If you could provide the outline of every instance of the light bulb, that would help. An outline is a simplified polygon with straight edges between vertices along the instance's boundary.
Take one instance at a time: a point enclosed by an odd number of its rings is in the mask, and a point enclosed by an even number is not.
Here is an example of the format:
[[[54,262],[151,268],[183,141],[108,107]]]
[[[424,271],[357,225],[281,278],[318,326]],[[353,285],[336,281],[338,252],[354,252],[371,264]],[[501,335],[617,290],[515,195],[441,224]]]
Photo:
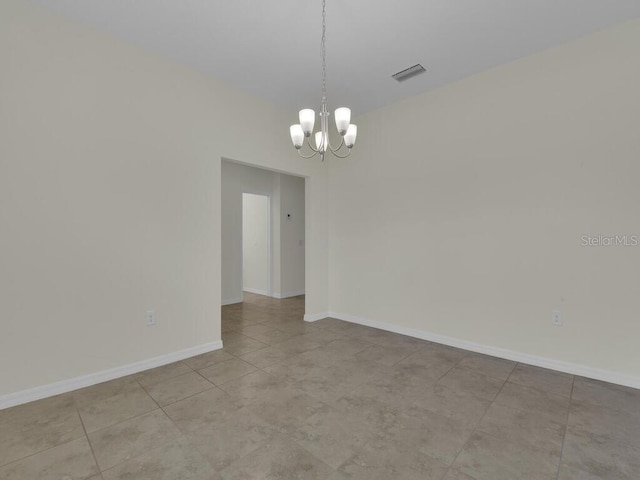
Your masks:
[[[305,136],[308,137],[310,136],[313,130],[315,121],[315,114],[314,110],[310,109],[304,109],[299,111],[299,116],[300,124]]]
[[[344,140],[345,144],[348,148],[352,148],[354,145],[356,140],[357,134],[357,126],[351,123],[348,127],[346,134],[344,136]]]
[[[346,133],[350,123],[351,113],[351,109],[344,107],[342,107],[335,110],[335,121],[337,129],[340,135],[344,136]]]
[[[302,147],[304,139],[304,133],[302,127],[298,124],[294,124],[296,125],[291,125],[290,130],[291,139],[293,144],[296,149],[300,149]]]

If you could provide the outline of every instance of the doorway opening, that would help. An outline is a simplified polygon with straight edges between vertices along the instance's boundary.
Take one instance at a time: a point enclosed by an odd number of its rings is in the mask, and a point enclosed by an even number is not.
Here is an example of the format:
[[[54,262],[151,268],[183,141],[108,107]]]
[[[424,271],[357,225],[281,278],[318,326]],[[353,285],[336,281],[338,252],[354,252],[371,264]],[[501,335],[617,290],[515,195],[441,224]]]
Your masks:
[[[271,285],[271,249],[270,198],[265,195],[242,193],[242,291],[267,296],[272,296]]]
[[[306,191],[308,179],[224,159],[221,163],[222,295],[222,337],[225,351],[247,360],[244,355],[284,342],[313,328],[304,322],[305,305]]]
[[[306,217],[306,178],[256,167],[224,159],[221,166],[222,279],[222,306],[242,303],[246,292],[280,300],[305,294]]]

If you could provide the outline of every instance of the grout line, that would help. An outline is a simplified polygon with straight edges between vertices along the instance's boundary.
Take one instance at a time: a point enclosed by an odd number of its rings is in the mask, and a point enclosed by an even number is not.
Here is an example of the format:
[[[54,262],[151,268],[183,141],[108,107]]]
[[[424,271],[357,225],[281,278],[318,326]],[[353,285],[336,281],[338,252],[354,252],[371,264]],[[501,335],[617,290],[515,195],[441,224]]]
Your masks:
[[[474,433],[477,431],[483,420],[486,416],[490,408],[494,405],[495,401],[498,397],[502,391],[507,382],[506,379],[503,384],[494,398],[494,400],[490,402],[484,413],[471,431],[467,439],[461,448],[456,455],[454,459],[449,466],[448,472],[453,466],[462,452],[463,452],[470,440]]]
[[[246,376],[252,374],[257,372],[255,371],[262,371],[262,372],[270,375],[273,376],[267,372],[253,365],[248,362],[244,362],[247,363],[257,369],[254,371],[248,372],[219,384],[213,383],[213,381],[209,380],[210,382],[214,384],[215,387],[220,389],[224,391],[225,390],[221,387],[226,384],[240,379]],[[225,393],[227,393],[226,390]]]
[[[132,375],[134,381],[137,382],[146,392],[146,387],[151,387],[155,385],[178,377],[196,371],[183,360],[181,360],[176,362],[172,362],[168,364],[142,371]],[[156,369],[160,369],[178,363],[182,363],[188,367],[191,372],[185,372],[177,374],[171,376],[155,382],[149,385],[145,386],[140,382],[139,377],[144,376],[145,372],[149,372]]]
[[[136,379],[136,381],[138,384],[151,400],[155,403],[158,408],[162,409],[162,408],[158,402],[155,399],[148,391],[147,388],[138,381]],[[176,377],[171,377],[174,378]],[[157,382],[160,383],[162,382]]]
[[[155,404],[157,408],[141,413],[132,416],[114,423],[107,425],[96,430],[91,432],[93,434],[105,430],[124,423],[141,417],[156,412],[161,411],[166,414],[161,406],[151,397]]]
[[[75,441],[79,440],[83,438],[82,436],[63,442],[54,445],[37,451],[16,459],[12,460],[7,463],[0,464],[0,470],[5,467],[9,466],[34,456],[48,451]],[[77,407],[73,407],[76,413],[80,419],[81,424],[83,423],[78,410]],[[88,442],[88,437],[83,425],[84,435]],[[61,395],[66,395],[65,393]],[[14,408],[13,406],[9,408]]]
[[[76,406],[76,412],[80,420],[86,439],[88,444],[89,444],[92,455],[97,469],[101,476],[101,474],[102,470],[99,465],[97,461],[97,458],[92,444],[82,418],[79,411]]]
[[[561,466],[562,466],[562,460],[564,453],[566,437],[568,426],[569,417],[571,412],[572,400],[575,383],[575,374],[573,377],[571,391],[569,399],[569,407],[567,411],[567,419],[565,425],[560,456],[558,464],[558,471],[556,479],[559,479]]]
[[[190,374],[191,373],[195,373],[211,384],[211,388],[206,388],[206,389],[188,396],[175,401],[163,406],[160,405],[156,400],[149,392],[146,387],[136,380],[137,383],[154,402],[160,410],[162,410],[166,414],[165,407],[172,405],[180,401],[194,396],[198,394],[216,387],[213,383],[197,371],[188,365],[187,365],[193,371],[182,374],[174,376],[160,382],[154,383],[153,385],[149,385],[149,387],[172,380],[181,376]],[[217,363],[223,363],[222,361]]]
[[[400,363],[408,358],[415,353],[420,352],[418,351],[422,350],[422,346],[420,349],[410,352],[405,356],[391,365],[391,367],[394,367]],[[372,347],[367,347],[367,349],[371,348]]]
[[[164,413],[168,415],[164,408],[174,405],[179,402],[183,401],[198,395],[202,393],[207,392],[216,388],[217,388],[216,385],[211,384],[210,380],[211,387],[206,388],[203,390],[196,393],[191,394],[162,406],[159,406],[160,409],[164,411]]]
[[[200,373],[202,369],[198,370],[194,370],[194,372],[202,378],[213,386],[215,387],[216,385],[210,380]],[[217,362],[220,363],[224,363],[224,361],[222,362]],[[204,368],[208,368],[210,367],[206,367]],[[211,366],[213,366],[212,364]]]

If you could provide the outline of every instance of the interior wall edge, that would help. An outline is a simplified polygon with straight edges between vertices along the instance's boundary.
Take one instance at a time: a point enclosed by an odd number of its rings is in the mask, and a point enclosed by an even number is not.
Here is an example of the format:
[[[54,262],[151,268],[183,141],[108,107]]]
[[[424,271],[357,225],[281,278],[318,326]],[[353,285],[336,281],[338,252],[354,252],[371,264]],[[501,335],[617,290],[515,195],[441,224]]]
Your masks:
[[[250,293],[257,294],[257,295],[270,296],[268,292],[269,291],[258,289],[250,288],[246,287],[248,288],[243,288],[243,291]]]
[[[306,291],[304,290],[299,290],[301,291],[287,292],[284,293],[274,292],[272,296],[273,298],[282,299],[298,296],[305,295]]]
[[[221,301],[221,306],[231,305],[234,304],[241,303],[243,302],[243,298],[241,297],[238,298],[224,299]]]
[[[314,322],[332,316],[330,312],[320,312],[322,313],[310,314],[305,314],[304,317],[304,321],[307,322]]]

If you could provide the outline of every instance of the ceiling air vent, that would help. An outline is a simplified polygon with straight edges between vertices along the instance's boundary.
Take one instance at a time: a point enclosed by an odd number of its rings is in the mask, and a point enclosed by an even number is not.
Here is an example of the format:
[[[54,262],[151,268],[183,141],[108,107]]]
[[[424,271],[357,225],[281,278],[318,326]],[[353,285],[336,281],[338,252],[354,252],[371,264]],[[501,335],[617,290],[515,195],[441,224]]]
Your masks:
[[[392,75],[393,78],[399,82],[402,82],[420,74],[424,73],[426,71],[424,67],[419,64],[415,65]]]

